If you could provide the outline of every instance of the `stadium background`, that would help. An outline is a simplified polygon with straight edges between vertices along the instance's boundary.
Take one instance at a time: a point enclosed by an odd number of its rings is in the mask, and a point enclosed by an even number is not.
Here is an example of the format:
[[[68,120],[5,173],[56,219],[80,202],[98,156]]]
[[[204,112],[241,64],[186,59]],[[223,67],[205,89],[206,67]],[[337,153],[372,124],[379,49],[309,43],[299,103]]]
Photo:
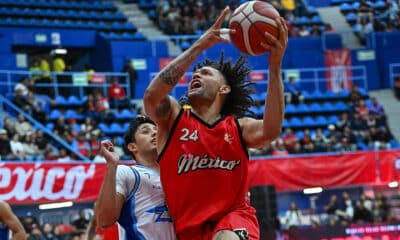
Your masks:
[[[108,98],[108,90],[116,77],[126,92],[126,101],[111,104],[109,109],[93,117],[97,119],[97,133],[89,132],[88,142],[94,134],[98,139],[114,137],[116,143],[121,143],[121,137],[129,119],[141,111],[141,97],[152,76],[162,67],[199,37],[212,20],[212,11],[179,18],[178,7],[195,6],[193,11],[215,7],[217,12],[228,3],[233,10],[241,1],[152,1],[148,0],[130,1],[110,1],[0,0],[0,77],[1,127],[5,126],[3,119],[10,118],[16,121],[18,115],[23,114],[35,131],[42,130],[54,149],[64,149],[71,160],[59,162],[60,156],[46,155],[41,158],[24,158],[17,160],[3,160],[0,169],[0,199],[10,202],[17,215],[24,219],[34,215],[40,226],[50,222],[67,234],[72,231],[70,225],[81,209],[86,209],[87,218],[91,217],[91,210],[101,181],[104,164],[92,161],[96,154],[79,151],[74,141],[78,136],[87,113],[84,108],[89,94],[99,93]],[[400,136],[399,120],[399,103],[394,94],[400,77],[399,12],[379,0],[369,2],[374,21],[373,30],[365,34],[357,17],[363,1],[330,0],[271,1],[290,22],[290,38],[283,64],[283,76],[288,97],[290,86],[288,79],[292,76],[297,80],[296,87],[301,90],[302,99],[299,103],[287,102],[284,129],[292,129],[298,139],[302,139],[307,127],[313,136],[320,127],[327,136],[331,125],[336,126],[342,114],[356,111],[350,97],[351,85],[357,85],[360,96],[369,106],[373,96],[384,106],[389,130],[393,135],[382,150],[373,142],[356,141],[353,148],[334,149],[281,155],[279,140],[269,149],[253,150],[250,180],[253,186],[265,185],[265,188],[252,188],[252,202],[262,209],[260,217],[264,222],[265,236],[272,233],[279,225],[284,235],[309,236],[303,239],[321,239],[325,237],[343,237],[350,232],[349,226],[363,228],[373,223],[398,227],[399,207],[398,175],[400,154],[397,140]],[[332,194],[340,197],[343,191],[348,191],[355,202],[364,191],[371,200],[383,193],[390,206],[391,220],[356,225],[330,226],[324,222],[325,212],[324,208]],[[256,83],[254,98],[259,104],[253,110],[261,118],[268,78],[267,56],[248,57],[252,71],[249,78]],[[45,116],[43,120],[32,113],[32,109],[22,109],[15,101],[17,86],[25,76],[34,81],[33,90]],[[299,233],[285,231],[285,215],[292,201],[296,202],[303,215]],[[206,51],[199,59],[219,57],[221,50],[234,59],[241,55],[232,45],[220,44]],[[67,67],[58,72],[51,66],[48,73],[35,64],[36,60],[46,59],[51,64],[60,56]],[[47,210],[39,209],[41,203],[72,201],[72,206]],[[190,72],[181,81],[172,94],[178,99],[184,94]],[[59,117],[64,117],[64,124],[70,131],[64,136],[55,131]],[[135,68],[138,78],[134,83],[130,81],[131,76],[125,67],[128,62]],[[304,190],[311,187],[322,187],[315,193],[305,195]],[[373,234],[388,232],[399,236],[388,227]],[[318,233],[313,232],[318,222]],[[128,161],[129,157],[122,155],[123,159]],[[309,35],[303,34],[308,29]],[[188,21],[194,24],[187,26]]]

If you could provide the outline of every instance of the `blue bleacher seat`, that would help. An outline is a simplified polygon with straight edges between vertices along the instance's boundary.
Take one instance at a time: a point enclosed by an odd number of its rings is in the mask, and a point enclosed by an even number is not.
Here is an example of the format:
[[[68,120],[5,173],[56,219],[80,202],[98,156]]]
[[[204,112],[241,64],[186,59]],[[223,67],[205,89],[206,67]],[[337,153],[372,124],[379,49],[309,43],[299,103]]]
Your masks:
[[[312,117],[308,116],[306,116],[305,118],[304,116],[302,123],[303,121],[303,126],[306,127],[312,127],[316,125],[314,119]]]
[[[116,123],[111,123],[109,127],[110,134],[115,134],[115,135],[124,133],[124,131],[122,130],[124,130],[120,124]]]
[[[287,104],[285,107],[285,113],[290,114],[296,113],[296,109],[295,105],[291,104]]]
[[[304,132],[300,130],[301,131],[296,131],[295,134],[296,135],[298,139],[302,139],[304,136]]]
[[[322,116],[317,116],[315,119],[315,125],[322,126],[328,125],[328,119],[326,117]]]
[[[303,124],[300,118],[296,117],[294,117],[290,119],[289,122],[289,126],[293,128],[294,127],[302,127],[303,125]]]
[[[285,128],[289,127],[289,123],[287,119],[286,118],[283,120],[282,127]]]
[[[57,109],[54,109],[50,111],[49,118],[51,120],[55,120],[61,116],[62,116],[62,115],[61,111]]]
[[[321,107],[319,103],[314,102],[310,104],[309,107],[309,112],[313,113],[317,113],[323,111],[323,109],[321,109]]]
[[[331,115],[328,119],[328,123],[331,124],[336,124],[337,123],[339,119],[337,115]]]
[[[132,112],[128,109],[123,109],[119,112],[121,113],[116,114],[116,118],[119,120],[123,120],[132,119],[136,117],[136,114]]]
[[[109,126],[105,123],[99,123],[98,126],[100,130],[106,134],[109,134],[110,130],[109,131]]]
[[[77,97],[78,96],[72,95],[68,97],[67,100],[67,104],[70,105],[75,106],[79,106],[83,104],[83,102]]]
[[[302,103],[298,105],[297,104],[296,111],[299,113],[309,113],[310,111],[310,110],[307,104]]]
[[[346,106],[346,103],[342,101],[338,101],[337,103],[336,101],[335,108],[336,109],[339,111],[347,111],[349,108],[347,104]]]
[[[330,102],[323,102],[321,106],[321,109],[323,109],[323,111],[328,112],[332,111],[336,111],[335,106]]]
[[[348,13],[345,18],[347,18],[345,19],[349,22],[355,22],[357,19],[357,15],[354,13]]]
[[[68,102],[64,96],[58,95],[60,96],[56,96],[55,101],[55,102],[57,106],[64,106],[68,105]]]
[[[69,109],[65,112],[64,117],[66,119],[73,119],[80,120],[84,119],[84,116],[78,113],[74,110],[73,109]]]

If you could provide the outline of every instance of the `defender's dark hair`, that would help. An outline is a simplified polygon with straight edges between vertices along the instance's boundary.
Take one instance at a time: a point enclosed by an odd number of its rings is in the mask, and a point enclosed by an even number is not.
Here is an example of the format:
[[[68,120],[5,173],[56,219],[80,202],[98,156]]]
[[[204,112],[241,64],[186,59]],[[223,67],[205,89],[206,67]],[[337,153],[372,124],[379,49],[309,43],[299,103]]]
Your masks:
[[[124,150],[128,153],[129,153],[134,157],[128,150],[128,147],[127,147],[129,143],[136,143],[135,134],[140,125],[144,124],[145,123],[149,123],[155,125],[156,125],[151,119],[144,115],[138,115],[137,117],[132,120],[131,120],[129,125],[128,130],[124,135]]]
[[[221,112],[222,115],[233,115],[238,118],[244,117],[248,113],[255,114],[249,110],[249,108],[255,104],[254,100],[250,96],[254,91],[252,87],[255,84],[247,80],[247,76],[251,69],[247,66],[247,59],[241,55],[239,58],[233,65],[231,62],[231,58],[224,62],[224,55],[223,51],[220,55],[219,61],[213,61],[206,59],[201,63],[194,67],[194,71],[203,67],[208,66],[216,69],[220,71],[224,77],[227,83],[231,87],[231,92],[227,96]]]

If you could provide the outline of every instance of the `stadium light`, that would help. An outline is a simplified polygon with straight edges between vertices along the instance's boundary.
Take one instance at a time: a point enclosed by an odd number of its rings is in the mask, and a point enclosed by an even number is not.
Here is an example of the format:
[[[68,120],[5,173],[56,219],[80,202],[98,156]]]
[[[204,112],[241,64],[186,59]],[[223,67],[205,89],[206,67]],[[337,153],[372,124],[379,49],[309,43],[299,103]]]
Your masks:
[[[323,188],[321,187],[314,187],[312,188],[305,188],[303,191],[303,193],[308,195],[309,194],[314,194],[319,193],[323,191]]]
[[[399,185],[400,184],[396,181],[391,181],[393,182],[389,182],[388,185],[389,188],[397,188]]]
[[[63,48],[58,48],[51,50],[50,55],[58,54],[63,55],[67,54],[67,49]]]
[[[45,204],[41,204],[39,205],[39,209],[43,210],[59,208],[69,207],[73,206],[73,202],[72,201],[69,201],[65,202],[51,203]]]

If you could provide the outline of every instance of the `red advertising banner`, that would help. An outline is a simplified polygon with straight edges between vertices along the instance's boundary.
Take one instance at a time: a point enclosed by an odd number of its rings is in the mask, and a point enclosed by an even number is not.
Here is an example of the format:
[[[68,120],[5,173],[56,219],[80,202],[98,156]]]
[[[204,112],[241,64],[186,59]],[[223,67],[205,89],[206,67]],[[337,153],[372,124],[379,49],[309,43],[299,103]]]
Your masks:
[[[325,50],[325,66],[331,69],[326,71],[327,83],[327,89],[331,90],[335,92],[339,92],[344,89],[350,89],[352,83],[351,81],[352,77],[352,73],[349,67],[351,66],[351,53],[349,49],[342,49],[338,50]]]
[[[249,79],[252,81],[261,81],[265,80],[265,76],[263,72],[259,72],[253,71],[249,73]]]
[[[74,163],[68,164],[46,163],[2,163],[0,166],[0,199],[5,200],[10,203],[33,203],[63,201],[92,201],[96,199],[105,173],[105,164],[84,164]]]
[[[389,150],[376,152],[372,151],[341,154],[303,156],[275,158],[271,159],[255,159],[250,161],[249,176],[250,185],[274,185],[277,191],[301,190],[308,187],[331,187],[355,185],[387,183],[400,180],[400,150]],[[4,200],[12,204],[21,204],[66,201],[79,201],[83,202],[94,201],[97,197],[105,172],[105,164],[77,163],[30,163],[0,162],[0,200]]]
[[[90,81],[91,83],[98,84],[105,83],[105,79],[106,79],[104,74],[92,73],[90,75],[89,73]]]

